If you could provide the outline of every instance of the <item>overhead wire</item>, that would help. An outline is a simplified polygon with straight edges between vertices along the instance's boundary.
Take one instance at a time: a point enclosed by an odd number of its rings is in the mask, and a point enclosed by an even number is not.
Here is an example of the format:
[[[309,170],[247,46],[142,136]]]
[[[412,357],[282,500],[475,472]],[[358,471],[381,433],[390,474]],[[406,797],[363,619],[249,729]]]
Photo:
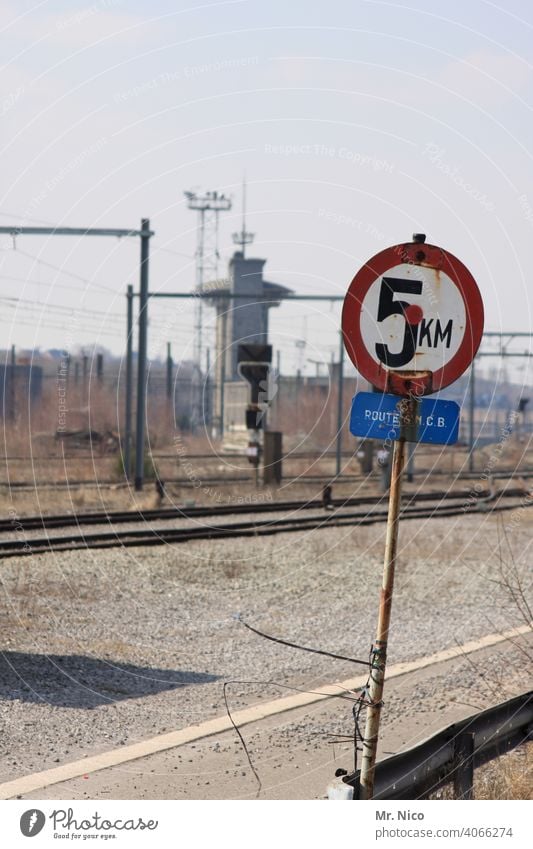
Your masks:
[[[79,308],[62,305],[50,304],[18,297],[4,295],[0,295],[0,301],[5,302],[7,307],[16,308],[17,303],[30,307],[30,309],[55,313],[60,316],[70,316]],[[82,311],[84,316],[96,318],[102,317],[107,322],[118,324],[123,328],[124,322],[124,317],[119,313],[112,313],[104,311],[94,310],[83,307]],[[166,328],[169,324],[162,318],[152,318],[151,321],[152,326],[158,329]],[[174,325],[169,330],[190,330],[190,325]],[[88,329],[94,329],[94,324]]]
[[[55,223],[40,219],[32,218],[25,215],[21,216],[16,214],[5,212],[0,212],[0,217],[8,218],[12,218],[26,222],[37,224],[41,224],[45,226],[55,227],[57,225]]]
[[[154,249],[155,252],[163,252],[178,256],[184,258],[186,258],[192,261],[196,258],[190,255],[186,254],[164,247],[160,247],[156,246]]]
[[[96,329],[92,328],[88,328],[89,332],[98,333],[102,335],[108,336],[116,339],[116,334],[114,331],[102,329],[100,328]],[[65,324],[58,324],[51,322],[47,321],[47,327],[58,330],[65,330]],[[25,321],[21,319],[17,319],[17,324],[30,327],[35,328],[35,321]]]
[[[111,292],[116,295],[117,293],[116,288],[99,283],[97,283],[92,280],[58,266],[28,252],[18,249],[17,247],[16,252],[38,264],[56,271],[64,275],[88,284],[92,287]]]
[[[38,265],[51,270],[70,279],[84,284],[92,290],[96,289],[115,295],[121,295],[125,293],[117,292],[116,287],[101,283],[43,259],[39,256],[20,248],[15,243],[11,252],[32,261]],[[173,324],[169,327],[168,319],[151,316],[150,325],[159,332],[168,329],[168,334],[178,331],[182,333],[192,333],[190,324]],[[83,330],[90,333],[96,333],[104,335],[110,338],[117,338],[124,327],[118,328],[117,323],[111,329],[89,324],[84,320]],[[43,304],[36,301],[33,306],[52,315],[59,317],[67,314],[71,315],[73,310],[62,305]],[[95,318],[101,316],[108,323],[122,321],[122,317],[117,314],[106,313],[82,308],[83,315]],[[195,258],[163,246],[155,251],[160,251],[193,260]],[[42,285],[47,285],[52,291],[55,285],[63,289],[69,288],[53,281],[47,284],[43,281]],[[17,316],[16,322],[24,326],[33,326],[33,321],[25,321]],[[56,323],[52,324],[47,318],[47,326],[54,329],[64,329]],[[26,281],[22,278],[10,278],[6,275],[6,279],[12,279],[16,282],[26,282],[34,285],[33,281]],[[49,222],[39,222],[34,218],[35,223],[49,224]],[[25,220],[20,216],[12,216],[20,220]],[[17,299],[22,303],[24,299]],[[5,213],[4,218],[9,214]]]
[[[27,286],[35,286],[46,287],[54,289],[63,289],[72,292],[78,292],[79,290],[72,288],[72,285],[58,283],[57,281],[29,280],[27,278],[9,275],[2,273],[0,276],[3,280],[23,283]]]

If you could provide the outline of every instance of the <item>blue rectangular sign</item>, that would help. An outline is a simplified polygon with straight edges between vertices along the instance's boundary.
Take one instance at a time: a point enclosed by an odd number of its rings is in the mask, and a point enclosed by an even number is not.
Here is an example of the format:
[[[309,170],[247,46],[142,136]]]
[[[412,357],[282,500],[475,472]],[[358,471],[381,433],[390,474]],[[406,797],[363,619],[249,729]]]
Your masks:
[[[355,436],[383,440],[398,440],[400,433],[400,421],[398,405],[405,399],[396,395],[368,392],[360,392],[353,397],[350,421],[350,432]],[[419,412],[417,421],[416,442],[451,445],[457,442],[459,424],[460,406],[454,402],[421,397],[419,401]]]

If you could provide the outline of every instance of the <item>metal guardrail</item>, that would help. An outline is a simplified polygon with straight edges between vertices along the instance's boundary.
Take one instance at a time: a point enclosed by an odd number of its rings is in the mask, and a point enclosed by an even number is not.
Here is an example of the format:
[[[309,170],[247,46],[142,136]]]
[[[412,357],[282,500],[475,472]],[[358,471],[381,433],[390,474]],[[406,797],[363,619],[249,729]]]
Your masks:
[[[374,800],[404,800],[423,799],[448,783],[453,783],[455,798],[473,799],[473,777],[475,769],[533,737],[533,690],[517,697],[451,725],[414,747],[377,763],[375,773]],[[328,789],[329,798],[359,800],[359,771],[352,774],[336,779]]]

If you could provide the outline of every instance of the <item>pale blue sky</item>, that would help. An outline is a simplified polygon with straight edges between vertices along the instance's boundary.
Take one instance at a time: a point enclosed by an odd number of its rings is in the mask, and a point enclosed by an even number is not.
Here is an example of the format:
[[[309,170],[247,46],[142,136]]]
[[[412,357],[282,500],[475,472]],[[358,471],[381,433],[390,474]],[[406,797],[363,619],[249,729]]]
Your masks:
[[[529,330],[531,323],[529,248],[533,237],[532,84],[533,13],[527,2],[353,2],[216,2],[211,4],[101,0],[93,2],[0,2],[3,56],[1,113],[2,178],[0,211],[2,224],[42,221],[70,225],[135,227],[147,215],[154,229],[151,288],[186,291],[194,284],[195,216],[184,206],[184,189],[218,189],[235,196],[234,209],[221,218],[221,273],[232,250],[231,234],[240,224],[240,183],[245,170],[249,185],[249,228],[257,234],[252,253],[267,258],[266,276],[302,292],[344,292],[357,268],[374,253],[419,231],[459,256],[477,278],[486,304],[486,329]],[[54,305],[55,313],[11,300],[3,313],[4,345],[72,347],[72,326],[76,326],[76,343],[98,342],[122,351],[124,292],[128,281],[137,284],[138,245],[104,240],[18,238],[15,253],[8,238],[1,238],[2,296]],[[328,360],[337,343],[339,308],[287,305],[273,313],[272,332],[287,368],[296,364],[295,338],[307,334],[309,358]],[[152,353],[160,353],[170,335],[176,358],[190,350],[192,307],[166,302],[152,308]]]

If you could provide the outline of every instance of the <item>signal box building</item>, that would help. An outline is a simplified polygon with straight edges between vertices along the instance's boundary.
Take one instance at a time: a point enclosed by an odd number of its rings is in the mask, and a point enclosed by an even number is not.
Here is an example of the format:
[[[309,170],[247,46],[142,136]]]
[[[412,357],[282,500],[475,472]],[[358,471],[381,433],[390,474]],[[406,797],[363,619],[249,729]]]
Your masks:
[[[237,365],[237,350],[239,343],[268,344],[268,322],[270,309],[278,306],[283,298],[292,293],[287,287],[267,281],[262,277],[266,259],[246,258],[241,251],[237,251],[230,260],[227,279],[214,281],[204,288],[210,293],[209,301],[216,309],[216,344],[214,368],[215,381],[214,394],[214,421],[217,432],[232,430],[245,431],[245,411],[249,388],[239,376]],[[232,301],[227,296],[231,294],[239,296]]]

